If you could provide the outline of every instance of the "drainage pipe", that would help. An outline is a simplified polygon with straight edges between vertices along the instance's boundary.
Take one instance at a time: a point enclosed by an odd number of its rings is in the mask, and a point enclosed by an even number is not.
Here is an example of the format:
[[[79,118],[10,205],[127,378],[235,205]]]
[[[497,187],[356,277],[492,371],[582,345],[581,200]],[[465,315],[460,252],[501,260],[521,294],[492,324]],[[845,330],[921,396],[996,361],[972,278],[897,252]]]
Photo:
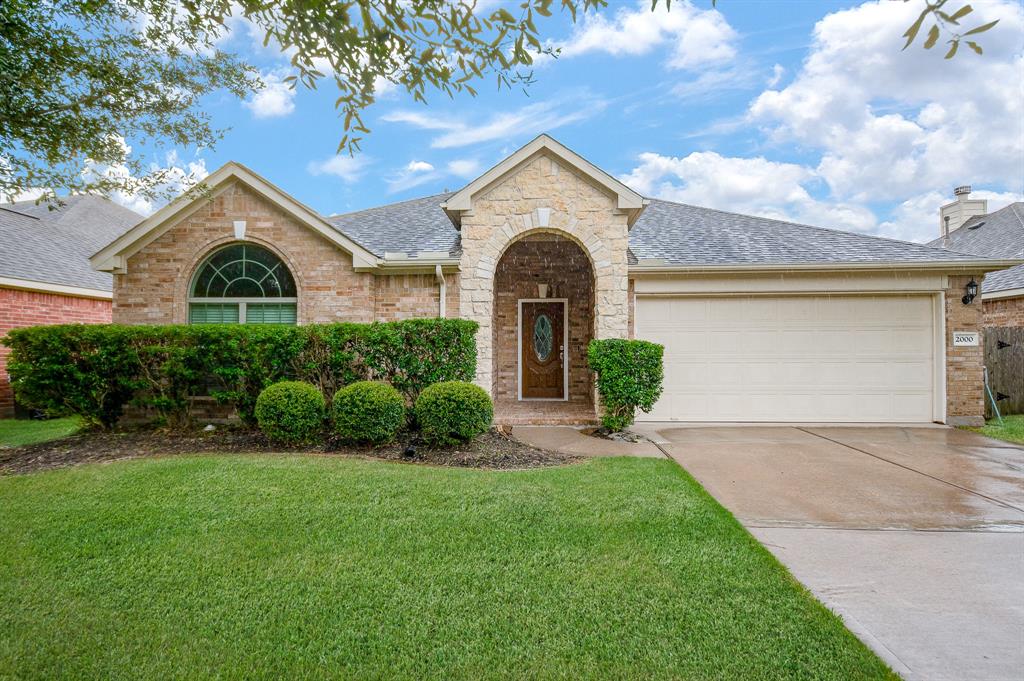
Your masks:
[[[443,274],[441,265],[435,265],[435,277],[439,286],[439,318],[446,318],[446,292],[447,286],[445,278]]]

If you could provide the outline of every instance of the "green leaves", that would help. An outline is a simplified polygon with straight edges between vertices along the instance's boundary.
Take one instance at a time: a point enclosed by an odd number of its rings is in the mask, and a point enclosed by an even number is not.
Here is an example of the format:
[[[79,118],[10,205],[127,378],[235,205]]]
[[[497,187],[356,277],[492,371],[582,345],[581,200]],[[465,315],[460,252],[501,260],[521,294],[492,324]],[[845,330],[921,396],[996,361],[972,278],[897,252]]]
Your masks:
[[[931,49],[936,45],[943,31],[950,33],[952,37],[946,43],[950,46],[943,58],[951,59],[957,54],[960,42],[966,36],[975,35],[986,32],[998,24],[998,19],[971,29],[963,33],[959,33],[954,30],[960,26],[960,21],[973,12],[973,7],[969,5],[964,5],[950,15],[942,9],[949,0],[925,0],[925,7],[914,22],[903,34],[906,39],[903,49],[907,49],[915,40],[926,20],[931,17],[933,21],[923,45],[924,49]],[[975,41],[966,41],[969,47],[978,55],[983,54],[983,48]]]
[[[663,378],[663,346],[642,340],[605,339],[590,341],[587,358],[588,365],[597,375],[597,386],[602,408],[602,424],[610,430],[618,431],[632,425],[637,408],[648,413],[661,395]]]

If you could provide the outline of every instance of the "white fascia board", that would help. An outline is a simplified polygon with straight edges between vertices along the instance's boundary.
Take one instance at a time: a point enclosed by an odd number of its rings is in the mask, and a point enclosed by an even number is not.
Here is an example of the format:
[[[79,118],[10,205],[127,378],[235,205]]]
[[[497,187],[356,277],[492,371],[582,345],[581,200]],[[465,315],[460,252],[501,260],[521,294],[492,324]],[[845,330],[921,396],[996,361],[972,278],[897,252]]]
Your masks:
[[[0,277],[0,288],[4,288],[55,294],[77,297],[107,300],[112,300],[112,291],[57,284],[5,277]]]
[[[542,151],[546,151],[566,162],[618,197],[616,207],[623,211],[640,211],[649,201],[607,173],[547,135],[542,134],[506,158],[458,191],[442,204],[442,208],[451,213],[471,210],[472,197],[496,182]]]
[[[203,206],[204,202],[224,191],[235,181],[239,181],[282,209],[297,220],[337,245],[352,256],[354,265],[361,267],[375,267],[379,261],[377,257],[335,229],[316,213],[281,190],[265,179],[238,163],[231,160],[203,181],[209,190],[195,197],[180,197],[137,225],[91,257],[90,262],[93,269],[104,271],[123,271],[128,258]]]
[[[982,300],[995,300],[1020,297],[1024,297],[1024,288],[1005,289],[1003,290],[991,292],[985,292],[983,283],[981,296]]]
[[[697,265],[686,266],[674,265],[629,265],[629,272],[631,276],[650,274],[739,273],[764,272],[822,272],[855,271],[929,270],[945,272],[982,273],[1000,270],[1024,263],[1020,260],[979,260],[977,261],[957,261],[854,263],[822,263]]]

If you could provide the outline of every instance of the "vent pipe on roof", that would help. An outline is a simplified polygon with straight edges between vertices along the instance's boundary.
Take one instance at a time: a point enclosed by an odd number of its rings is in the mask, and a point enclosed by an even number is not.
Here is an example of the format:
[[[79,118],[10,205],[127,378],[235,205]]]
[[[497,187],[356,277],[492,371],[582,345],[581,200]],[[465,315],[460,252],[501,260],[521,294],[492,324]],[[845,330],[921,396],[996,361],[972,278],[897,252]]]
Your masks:
[[[987,214],[987,199],[969,199],[973,188],[969,185],[961,185],[954,188],[955,201],[940,207],[940,236],[944,239],[972,218]]]

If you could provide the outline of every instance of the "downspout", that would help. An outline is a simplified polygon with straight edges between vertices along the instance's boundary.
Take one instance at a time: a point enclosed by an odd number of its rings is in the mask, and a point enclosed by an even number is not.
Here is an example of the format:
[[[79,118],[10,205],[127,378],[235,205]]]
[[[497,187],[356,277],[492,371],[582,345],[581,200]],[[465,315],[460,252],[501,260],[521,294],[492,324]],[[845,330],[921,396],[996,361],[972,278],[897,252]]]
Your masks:
[[[439,286],[439,318],[446,318],[446,289],[447,287],[445,278],[443,274],[441,265],[435,265],[435,277]]]

